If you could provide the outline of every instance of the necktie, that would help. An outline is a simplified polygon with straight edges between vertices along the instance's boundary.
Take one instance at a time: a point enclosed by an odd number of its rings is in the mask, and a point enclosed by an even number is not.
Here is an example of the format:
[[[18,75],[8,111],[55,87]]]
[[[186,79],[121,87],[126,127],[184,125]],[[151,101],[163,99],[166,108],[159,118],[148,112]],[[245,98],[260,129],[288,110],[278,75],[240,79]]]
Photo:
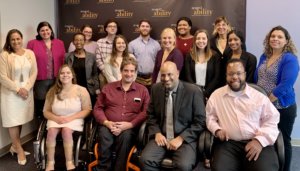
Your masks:
[[[173,119],[173,104],[172,93],[174,92],[170,91],[169,90],[168,99],[167,97],[166,112],[166,136],[168,140],[170,140],[174,138],[174,134]]]

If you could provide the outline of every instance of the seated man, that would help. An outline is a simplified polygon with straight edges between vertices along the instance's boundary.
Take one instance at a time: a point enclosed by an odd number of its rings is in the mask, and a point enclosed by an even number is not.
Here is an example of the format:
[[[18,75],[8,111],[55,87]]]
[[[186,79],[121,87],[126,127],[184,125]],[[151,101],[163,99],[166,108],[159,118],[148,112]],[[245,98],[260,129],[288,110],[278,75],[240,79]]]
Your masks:
[[[216,138],[214,144],[212,159],[212,171],[268,171],[278,171],[279,167],[277,155],[273,145],[277,138],[279,132],[277,126],[279,119],[279,113],[270,101],[268,97],[246,84],[245,79],[246,75],[245,68],[242,61],[239,59],[232,59],[227,62],[226,75],[227,85],[216,90],[209,98],[206,108],[206,112],[207,116],[206,121],[208,129],[214,134]]]
[[[127,156],[134,143],[139,127],[146,119],[146,112],[150,99],[148,91],[144,86],[134,82],[135,77],[137,70],[137,63],[133,57],[122,61],[121,70],[122,80],[110,83],[104,86],[101,93],[98,97],[94,110],[94,115],[97,122],[101,125],[98,133],[100,138],[99,147],[99,165],[97,166],[97,170],[106,171],[110,170],[121,171],[125,171],[126,162]],[[116,158],[115,163],[112,163],[112,151],[116,151]]]
[[[200,134],[205,127],[205,109],[203,99],[203,95],[200,89],[195,85],[179,81],[179,71],[178,71],[175,63],[168,61],[162,65],[160,72],[161,74],[161,83],[158,83],[152,86],[151,91],[151,98],[148,110],[147,111],[149,119],[148,119],[147,124],[150,140],[142,152],[140,160],[144,171],[160,171],[161,160],[168,155],[172,158],[175,165],[176,170],[187,171],[191,171],[196,162],[196,157],[197,141]]]

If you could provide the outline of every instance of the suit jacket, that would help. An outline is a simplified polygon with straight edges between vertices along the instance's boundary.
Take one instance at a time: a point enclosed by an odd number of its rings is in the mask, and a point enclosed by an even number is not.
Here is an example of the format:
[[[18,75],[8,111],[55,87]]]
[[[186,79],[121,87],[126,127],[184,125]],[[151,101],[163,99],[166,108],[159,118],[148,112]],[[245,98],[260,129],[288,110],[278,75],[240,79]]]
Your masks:
[[[87,52],[86,51],[85,67],[87,83],[86,87],[91,95],[96,95],[96,90],[98,90],[100,89],[99,84],[98,70],[97,69],[96,58],[94,54]],[[72,67],[74,59],[74,50],[73,52],[67,53],[65,57],[65,63]]]
[[[174,106],[174,112],[173,116],[174,120],[173,122],[174,126],[174,133],[175,137],[180,136],[183,138],[186,143],[191,144],[196,149],[196,142],[202,130],[206,127],[205,122],[205,108],[203,100],[203,95],[199,87],[193,84],[180,81],[176,93],[176,98]],[[147,112],[149,117],[147,121],[147,125],[149,133],[149,137],[155,137],[156,133],[163,133],[162,129],[165,122],[165,89],[162,83],[157,83],[152,86],[151,93],[151,99],[148,108]]]
[[[206,75],[204,90],[203,95],[208,98],[213,91],[219,87],[220,77],[220,58],[218,54],[214,53],[212,57],[208,60],[207,64]],[[191,83],[196,83],[196,82],[195,61],[192,58],[190,54],[188,54],[185,59],[184,66],[184,70],[185,74],[183,80],[184,80]]]

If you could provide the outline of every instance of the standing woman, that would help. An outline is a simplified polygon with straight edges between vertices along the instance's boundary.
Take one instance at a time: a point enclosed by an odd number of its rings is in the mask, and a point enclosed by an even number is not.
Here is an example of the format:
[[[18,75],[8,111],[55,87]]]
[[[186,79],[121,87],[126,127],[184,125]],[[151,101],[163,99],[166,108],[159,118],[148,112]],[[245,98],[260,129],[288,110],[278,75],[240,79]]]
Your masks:
[[[193,36],[191,33],[192,26],[192,22],[190,18],[186,17],[182,17],[177,20],[177,25],[176,29],[178,34],[178,36],[176,39],[176,45],[178,49],[182,52],[184,58],[189,53],[192,47],[193,43]]]
[[[84,25],[83,27],[82,25],[81,31],[84,35],[85,36],[84,49],[88,52],[94,54],[96,54],[97,44],[96,42],[92,40],[93,32],[93,30],[91,26],[89,25]],[[76,48],[73,42],[74,41],[72,41],[69,46],[68,51],[69,52],[73,52]]]
[[[121,71],[120,69],[122,61],[127,58],[135,58],[134,55],[129,53],[128,50],[128,43],[126,39],[123,35],[116,35],[113,42],[112,52],[110,56],[109,54],[105,60],[103,73],[108,83],[116,81],[121,80],[122,76],[121,75]]]
[[[214,90],[218,88],[220,75],[220,58],[217,53],[210,49],[210,43],[207,31],[202,29],[196,31],[194,35],[194,40],[192,49],[190,53],[186,56],[184,64],[185,75],[184,80],[188,82],[196,84],[202,88],[205,98],[208,99],[211,94]]]
[[[73,35],[73,40],[72,44],[74,44],[75,48],[75,50],[69,53],[67,53],[65,59],[65,63],[66,63],[74,69],[76,76],[78,86],[79,85],[85,87],[88,91],[91,97],[92,102],[93,106],[96,101],[96,97],[98,93],[100,93],[98,74],[96,60],[95,54],[93,54],[84,49],[85,41],[85,35],[82,33],[77,33]]]
[[[166,61],[171,61],[175,63],[179,72],[180,72],[183,66],[184,59],[182,54],[180,50],[177,48],[176,47],[176,36],[175,31],[171,28],[166,28],[162,31],[161,36],[161,43],[162,49],[157,53],[155,63],[154,69],[152,75],[152,83],[160,82],[160,69],[162,64]]]
[[[55,156],[56,136],[60,131],[63,139],[64,154],[65,152],[66,169],[71,170],[75,169],[73,158],[73,131],[83,131],[84,122],[84,118],[88,116],[92,110],[90,98],[87,89],[83,87],[76,84],[76,79],[75,74],[71,67],[65,64],[60,69],[55,83],[48,92],[44,108],[44,117],[48,119],[47,124],[47,137],[46,141],[47,153],[47,165],[45,170],[48,171],[54,170],[55,160]]]
[[[264,53],[261,57],[257,68],[255,74],[255,81],[257,84],[265,89],[269,96],[269,98],[273,103],[280,113],[280,121],[278,126],[282,133],[284,142],[285,150],[285,154],[284,171],[290,171],[290,166],[292,154],[291,139],[291,135],[293,128],[294,123],[297,113],[297,108],[294,89],[293,87],[298,76],[299,69],[299,65],[298,60],[296,55],[296,49],[290,35],[286,29],[281,26],[278,26],[273,28],[267,35],[264,41]]]
[[[239,31],[235,30],[231,30],[227,35],[228,44],[231,50],[227,55],[226,53],[226,59],[228,60],[232,58],[234,58],[241,59],[243,62],[245,67],[246,75],[246,82],[253,83],[254,81],[254,75],[257,63],[257,61],[256,56],[246,51],[245,40],[243,34]]]
[[[30,153],[24,151],[21,145],[20,138],[22,125],[27,123],[33,119],[33,109],[34,105],[33,96],[33,86],[36,79],[37,73],[37,68],[34,53],[30,50],[23,48],[23,37],[21,32],[17,29],[13,29],[8,32],[3,50],[1,54],[0,61],[0,72],[1,94],[1,109],[2,123],[3,127],[7,127],[9,132],[10,137],[12,141],[12,146],[10,147],[10,151],[12,154],[17,153],[18,161],[18,165],[25,165],[27,162],[25,155]]]
[[[37,29],[38,34],[35,39],[28,42],[27,48],[32,50],[35,54],[37,63],[38,70],[37,79],[34,88],[35,109],[35,113],[40,119],[43,114],[43,108],[45,100],[46,94],[49,89],[54,83],[55,78],[57,77],[58,71],[60,67],[64,62],[65,48],[63,43],[61,40],[54,38],[53,29],[49,23],[44,21],[39,23]]]

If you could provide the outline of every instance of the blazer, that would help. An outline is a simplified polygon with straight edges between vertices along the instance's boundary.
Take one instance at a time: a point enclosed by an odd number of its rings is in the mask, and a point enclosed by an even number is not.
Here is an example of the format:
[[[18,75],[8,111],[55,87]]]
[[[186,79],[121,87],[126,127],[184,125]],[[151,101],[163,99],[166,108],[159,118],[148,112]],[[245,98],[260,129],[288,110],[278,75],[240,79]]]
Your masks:
[[[246,82],[253,83],[254,83],[254,74],[256,69],[257,61],[257,57],[252,54],[243,50],[241,55],[240,58],[243,62],[245,66],[246,76]],[[230,59],[231,59],[233,53],[231,51],[223,58],[226,58],[226,62]]]
[[[224,52],[222,53],[224,54],[221,53],[217,46],[217,36],[215,36],[211,38],[210,41],[210,48],[219,54],[219,55],[222,59],[224,56],[222,55],[227,54],[231,51],[231,50],[227,42]]]
[[[206,98],[208,98],[214,90],[218,88],[220,84],[220,61],[220,57],[218,54],[214,53],[207,63],[206,74],[205,84],[203,93]],[[184,64],[184,70],[185,76],[184,74],[183,80],[192,83],[196,83],[196,79],[195,62],[192,58],[190,54],[190,53],[186,56]]]
[[[86,77],[87,81],[87,85],[86,87],[91,95],[96,95],[96,90],[100,90],[98,72],[97,67],[95,54],[85,51],[86,55],[85,64]],[[74,54],[74,50],[73,52],[67,53],[65,57],[65,63],[72,67],[75,55]]]
[[[205,110],[202,91],[195,85],[190,83],[179,81],[179,82],[176,94],[176,98],[174,106],[174,122],[173,120],[174,128],[174,133],[175,137],[180,136],[183,138],[186,143],[191,144],[195,149],[197,140],[201,132],[205,127]],[[162,129],[165,121],[165,89],[162,83],[157,83],[152,86],[151,91],[151,98],[150,103],[148,107],[147,113],[148,115],[147,126],[149,133],[149,137],[155,137],[155,133],[163,133]]]

